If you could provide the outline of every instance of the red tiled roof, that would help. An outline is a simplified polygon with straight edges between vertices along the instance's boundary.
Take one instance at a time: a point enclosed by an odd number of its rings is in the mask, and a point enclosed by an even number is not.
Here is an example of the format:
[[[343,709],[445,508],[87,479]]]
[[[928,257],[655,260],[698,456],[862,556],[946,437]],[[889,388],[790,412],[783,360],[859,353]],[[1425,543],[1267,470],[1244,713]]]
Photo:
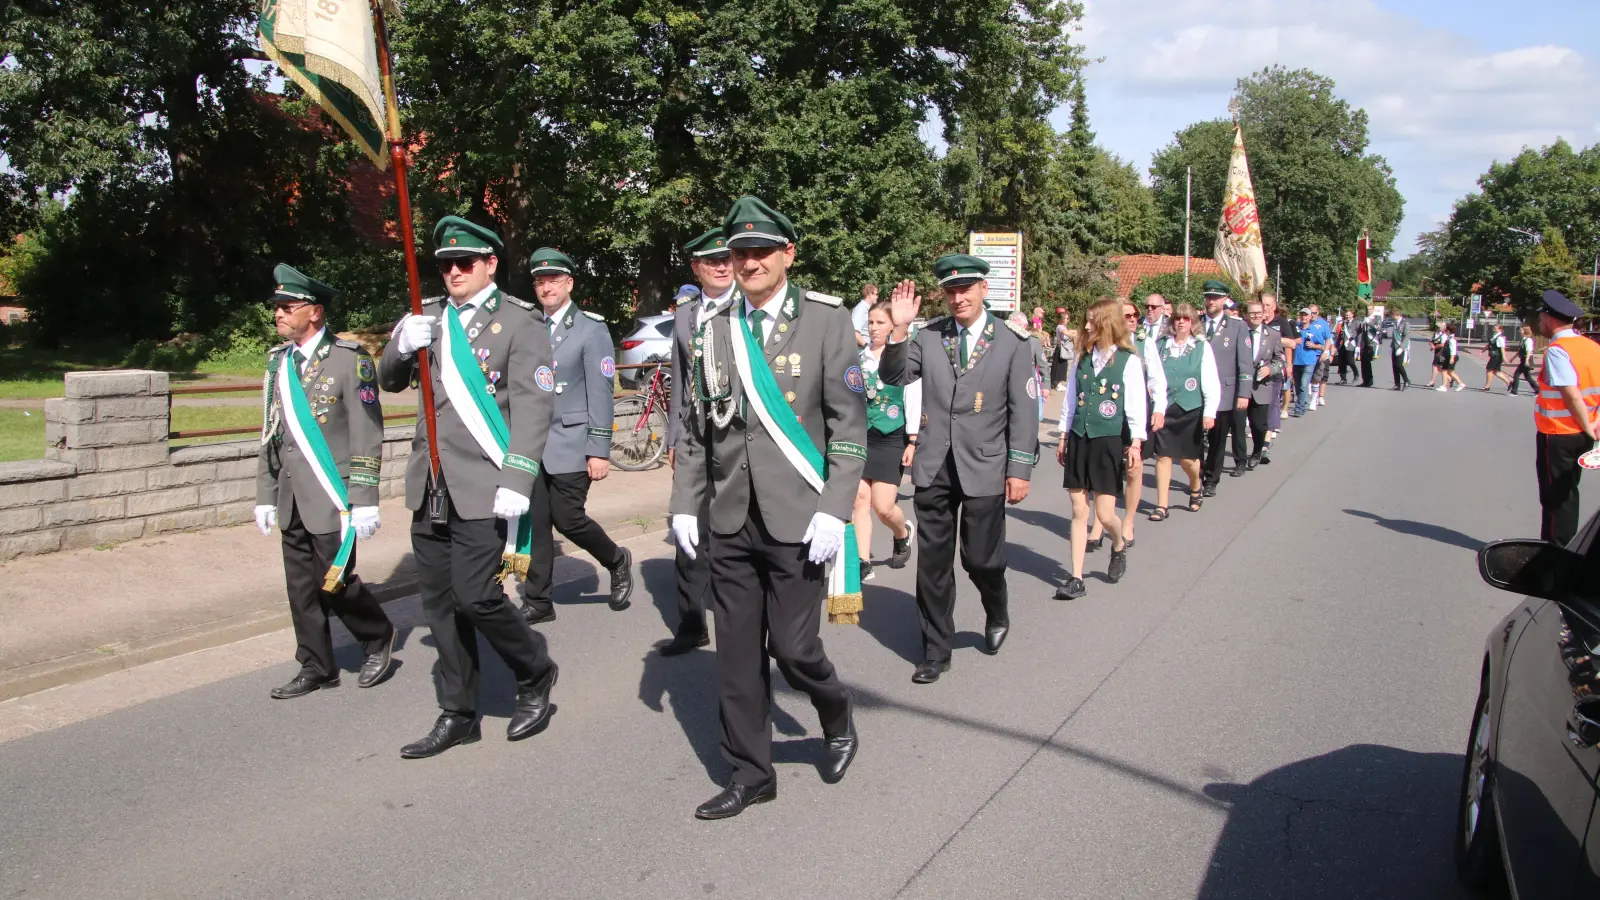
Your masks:
[[[1149,277],[1183,271],[1184,257],[1175,255],[1137,254],[1109,258],[1118,267],[1107,275],[1117,281],[1117,297],[1130,297],[1132,292],[1142,280]],[[1221,274],[1221,269],[1214,259],[1190,256],[1189,261],[1191,278],[1196,276],[1207,277]]]

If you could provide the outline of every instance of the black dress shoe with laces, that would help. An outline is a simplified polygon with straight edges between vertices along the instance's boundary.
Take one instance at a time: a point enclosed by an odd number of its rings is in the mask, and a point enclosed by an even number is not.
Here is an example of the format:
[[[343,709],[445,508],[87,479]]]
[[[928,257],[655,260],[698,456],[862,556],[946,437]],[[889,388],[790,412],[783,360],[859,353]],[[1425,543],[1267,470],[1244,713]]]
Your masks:
[[[918,684],[930,684],[938,681],[942,674],[951,670],[951,663],[947,661],[929,661],[922,662],[914,671],[912,682]]]
[[[986,627],[984,652],[990,655],[996,655],[1007,638],[1009,630],[1009,624],[1001,624],[989,623]]]
[[[319,678],[302,673],[296,676],[284,685],[273,689],[270,693],[273,699],[292,699],[312,693],[318,690],[335,688],[339,686],[341,678],[336,674],[327,678]]]
[[[507,739],[511,741],[522,740],[544,730],[554,709],[550,701],[550,694],[557,680],[559,672],[558,666],[552,662],[549,672],[534,688],[519,690],[514,711],[507,729]]]
[[[750,787],[733,782],[715,797],[696,808],[694,817],[704,820],[714,820],[728,818],[739,815],[748,807],[756,804],[768,802],[776,798],[776,783],[772,782],[756,787]]]
[[[888,567],[892,569],[900,569],[906,565],[910,557],[912,538],[915,532],[914,526],[910,522],[906,522],[908,531],[905,538],[894,538],[891,556],[887,563]]]
[[[632,554],[628,549],[619,547],[621,558],[617,564],[609,569],[610,581],[610,609],[620,611],[627,609],[631,604],[630,598],[634,585],[632,571]]]
[[[696,649],[705,647],[710,644],[710,636],[704,633],[679,633],[669,641],[659,647],[660,655],[668,657],[686,654]]]
[[[554,621],[556,617],[556,612],[552,604],[547,601],[541,604],[528,603],[521,607],[520,611],[526,623],[531,626]]]
[[[824,759],[821,766],[821,778],[827,784],[837,784],[843,777],[857,753],[859,742],[853,719],[853,704],[847,716],[846,730],[838,735],[825,737],[824,748]]]
[[[417,741],[402,748],[401,757],[407,759],[420,759],[434,757],[455,746],[474,743],[481,739],[481,727],[477,716],[463,716],[447,713],[440,715],[429,734]]]
[[[1202,491],[1202,498],[1208,498],[1215,497],[1217,488],[1216,483],[1204,483]]]
[[[368,655],[363,662],[358,677],[358,688],[369,688],[383,680],[390,670],[392,662],[392,655],[396,632],[392,631],[390,635],[385,641],[383,647],[379,652]]]

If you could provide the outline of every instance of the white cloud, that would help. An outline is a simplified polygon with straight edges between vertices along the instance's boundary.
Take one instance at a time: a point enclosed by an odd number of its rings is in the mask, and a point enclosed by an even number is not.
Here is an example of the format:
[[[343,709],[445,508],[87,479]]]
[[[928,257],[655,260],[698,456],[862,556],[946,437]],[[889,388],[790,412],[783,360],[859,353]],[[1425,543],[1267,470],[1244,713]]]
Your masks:
[[[1397,255],[1408,255],[1417,233],[1435,227],[1492,161],[1509,159],[1526,146],[1540,147],[1560,136],[1579,147],[1600,141],[1600,63],[1561,42],[1570,35],[1550,34],[1539,44],[1491,52],[1462,33],[1461,22],[1429,24],[1381,9],[1369,0],[1088,0],[1081,38],[1094,63],[1088,70],[1090,117],[1103,145],[1142,166],[1182,128],[1195,121],[1223,116],[1236,79],[1274,64],[1315,70],[1336,80],[1340,97],[1369,112],[1371,150],[1388,158],[1406,200],[1406,218],[1395,246]]]

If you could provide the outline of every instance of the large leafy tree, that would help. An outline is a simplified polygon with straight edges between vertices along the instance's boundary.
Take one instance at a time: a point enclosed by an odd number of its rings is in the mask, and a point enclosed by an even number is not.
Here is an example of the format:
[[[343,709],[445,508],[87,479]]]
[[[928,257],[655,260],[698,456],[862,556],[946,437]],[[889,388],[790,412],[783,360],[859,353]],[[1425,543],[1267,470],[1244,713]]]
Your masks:
[[[1495,162],[1478,181],[1479,189],[1457,202],[1439,242],[1437,267],[1451,290],[1462,295],[1477,291],[1510,298],[1525,318],[1536,314],[1541,291],[1551,288],[1577,292],[1579,302],[1588,302],[1582,291],[1561,273],[1587,269],[1578,260],[1591,264],[1600,248],[1600,144],[1576,151],[1565,140],[1560,140],[1540,150],[1526,149],[1508,163]]]
[[[1334,81],[1311,71],[1273,67],[1239,80],[1236,91],[1270,270],[1275,277],[1281,265],[1284,292],[1293,302],[1314,301],[1334,305],[1354,302],[1356,286],[1355,244],[1363,229],[1370,230],[1375,258],[1386,259],[1403,215],[1403,201],[1386,160],[1368,150],[1367,113],[1336,97]],[[1193,168],[1195,252],[1209,253],[1218,219],[1233,134],[1231,121],[1209,121],[1187,127],[1153,159],[1152,172],[1160,219],[1166,226],[1160,241],[1165,252],[1181,252],[1186,167]]]

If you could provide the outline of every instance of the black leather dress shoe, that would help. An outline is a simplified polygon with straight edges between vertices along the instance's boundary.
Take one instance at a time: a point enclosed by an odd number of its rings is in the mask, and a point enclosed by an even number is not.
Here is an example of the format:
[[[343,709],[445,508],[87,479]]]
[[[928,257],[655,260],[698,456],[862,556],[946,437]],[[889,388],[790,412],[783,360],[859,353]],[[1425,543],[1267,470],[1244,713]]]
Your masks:
[[[438,717],[430,733],[423,738],[400,749],[401,757],[407,759],[420,759],[434,757],[455,746],[474,743],[481,739],[481,727],[476,716],[462,716],[446,713]]]
[[[942,673],[949,672],[952,664],[948,661],[924,661],[915,669],[912,679],[913,683],[920,684],[929,684],[938,681]]]
[[[1260,460],[1260,454],[1253,454],[1245,460],[1245,468],[1248,470],[1252,470],[1256,468]]]
[[[325,679],[321,679],[301,673],[282,686],[273,689],[270,693],[273,699],[293,699],[323,689],[329,689],[339,687],[340,679],[337,674]]]
[[[1207,498],[1216,497],[1216,484],[1212,483],[1207,483],[1203,485],[1202,493],[1202,497]]]
[[[989,655],[996,655],[1007,638],[1009,630],[1009,624],[987,624],[985,631],[985,644],[984,651]]]
[[[1126,554],[1126,549],[1120,551],[1112,549],[1107,570],[1107,580],[1114,584],[1120,581],[1125,574],[1127,569]]]
[[[668,657],[686,654],[696,649],[708,646],[710,642],[709,635],[702,633],[679,633],[668,642],[660,646],[659,651],[660,655]]]
[[[556,612],[553,606],[547,603],[540,605],[529,603],[521,607],[520,611],[524,619],[530,626],[550,622],[556,620]]]
[[[1237,465],[1227,471],[1230,477],[1241,477],[1245,475],[1247,471],[1246,467],[1243,465]]]
[[[859,742],[853,719],[853,705],[848,715],[846,731],[836,736],[825,737],[824,758],[821,767],[821,778],[827,784],[837,784],[843,777],[857,753]]]
[[[712,820],[730,818],[739,814],[752,805],[768,802],[776,798],[776,785],[774,781],[757,787],[749,787],[736,783],[732,783],[715,797],[696,808],[694,817],[704,820]]]
[[[616,565],[608,570],[610,575],[610,609],[620,611],[627,609],[631,604],[630,598],[634,585],[632,571],[632,554],[627,548],[618,548],[623,557]]]
[[[358,688],[368,688],[374,686],[388,674],[392,663],[392,655],[396,632],[392,631],[390,635],[379,652],[368,655],[362,664],[358,677]]]
[[[514,711],[507,729],[507,740],[518,741],[534,735],[545,728],[554,709],[550,701],[550,694],[557,680],[559,672],[558,666],[552,662],[549,673],[533,688],[519,691]]]

